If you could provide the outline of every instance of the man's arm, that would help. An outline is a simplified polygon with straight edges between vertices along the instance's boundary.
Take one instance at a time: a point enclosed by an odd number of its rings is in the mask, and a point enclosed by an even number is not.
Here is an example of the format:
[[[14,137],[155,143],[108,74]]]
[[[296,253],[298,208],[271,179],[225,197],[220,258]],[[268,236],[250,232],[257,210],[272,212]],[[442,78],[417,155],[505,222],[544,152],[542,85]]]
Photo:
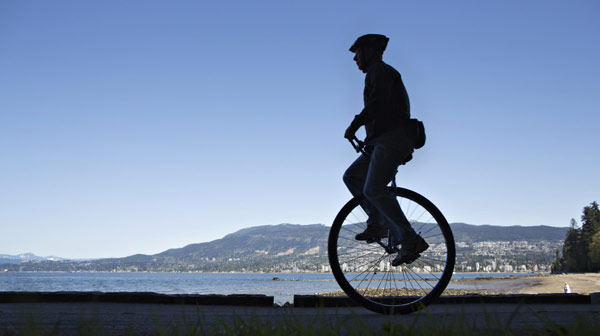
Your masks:
[[[345,133],[345,138],[349,139],[353,138],[355,133],[360,127],[377,118],[378,114],[383,110],[379,106],[385,99],[386,90],[390,91],[392,84],[391,79],[387,80],[384,72],[380,71],[379,67],[370,72],[366,75],[365,83],[367,92],[366,93],[365,106],[360,114],[356,115]]]

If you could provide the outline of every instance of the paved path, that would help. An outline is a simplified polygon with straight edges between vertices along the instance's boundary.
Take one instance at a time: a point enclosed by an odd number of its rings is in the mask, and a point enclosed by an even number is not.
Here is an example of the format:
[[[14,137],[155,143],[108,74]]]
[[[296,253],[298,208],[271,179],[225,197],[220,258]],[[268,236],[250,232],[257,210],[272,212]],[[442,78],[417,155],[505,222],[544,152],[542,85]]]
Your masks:
[[[526,305],[508,304],[454,304],[432,305],[427,310],[408,315],[386,316],[374,313],[360,307],[344,308],[247,307],[231,306],[199,306],[189,305],[73,302],[71,303],[0,303],[0,335],[7,331],[18,331],[33,325],[42,330],[58,331],[60,335],[76,334],[79,328],[91,327],[104,333],[119,335],[132,331],[136,335],[155,334],[157,330],[163,330],[170,334],[177,330],[187,335],[185,328],[198,328],[198,335],[216,328],[227,326],[232,327],[249,322],[276,325],[286,321],[305,330],[340,327],[342,335],[344,330],[360,331],[377,333],[386,323],[396,325],[403,323],[419,327],[436,328],[449,327],[454,323],[464,328],[503,328],[508,325],[512,329],[531,327],[542,329],[547,321],[557,324],[566,325],[573,324],[582,318],[586,318],[592,323],[598,324],[600,320],[600,304],[530,304]],[[84,330],[82,334],[90,334]]]

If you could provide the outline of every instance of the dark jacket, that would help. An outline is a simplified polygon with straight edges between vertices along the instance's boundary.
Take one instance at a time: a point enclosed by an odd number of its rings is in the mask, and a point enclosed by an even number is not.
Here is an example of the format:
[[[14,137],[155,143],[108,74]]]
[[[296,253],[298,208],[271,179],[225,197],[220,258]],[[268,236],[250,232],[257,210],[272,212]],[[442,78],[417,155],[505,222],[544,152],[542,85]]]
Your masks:
[[[364,125],[366,130],[366,135],[365,143],[368,143],[381,135],[392,130],[403,127],[410,117],[410,104],[408,96],[400,74],[391,66],[381,61],[373,64],[368,68],[365,80],[364,97],[364,108],[360,114],[356,115],[352,123],[352,127],[356,129]]]

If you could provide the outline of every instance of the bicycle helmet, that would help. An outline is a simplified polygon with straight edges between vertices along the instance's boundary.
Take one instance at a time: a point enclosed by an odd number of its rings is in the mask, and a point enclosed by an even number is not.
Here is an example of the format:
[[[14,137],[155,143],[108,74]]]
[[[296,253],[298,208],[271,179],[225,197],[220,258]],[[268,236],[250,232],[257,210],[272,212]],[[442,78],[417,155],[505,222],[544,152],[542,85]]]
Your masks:
[[[374,49],[382,52],[386,49],[389,38],[383,35],[379,34],[365,34],[367,35],[360,36],[348,50],[355,53],[358,48],[370,47]]]

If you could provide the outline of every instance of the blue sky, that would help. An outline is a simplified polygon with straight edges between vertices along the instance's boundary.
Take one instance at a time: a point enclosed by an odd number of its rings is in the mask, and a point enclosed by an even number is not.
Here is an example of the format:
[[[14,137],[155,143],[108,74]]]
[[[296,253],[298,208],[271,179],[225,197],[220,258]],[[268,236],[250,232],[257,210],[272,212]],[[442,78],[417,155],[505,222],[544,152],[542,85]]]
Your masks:
[[[598,144],[600,93],[599,3],[594,1],[370,1],[368,6],[359,1],[51,1],[1,1],[0,12],[0,253],[31,253],[76,258],[117,257],[140,253],[157,253],[170,248],[216,239],[244,227],[280,223],[329,224],[349,196],[340,176],[356,156],[343,136],[346,126],[361,109],[364,75],[357,70],[348,48],[358,35],[381,32],[391,39],[383,59],[401,72],[411,99],[412,115],[425,122],[429,141],[408,166],[399,168],[398,183],[423,194],[439,206],[449,221],[475,224],[568,226],[571,218],[580,218],[582,207],[597,199],[600,191]]]

